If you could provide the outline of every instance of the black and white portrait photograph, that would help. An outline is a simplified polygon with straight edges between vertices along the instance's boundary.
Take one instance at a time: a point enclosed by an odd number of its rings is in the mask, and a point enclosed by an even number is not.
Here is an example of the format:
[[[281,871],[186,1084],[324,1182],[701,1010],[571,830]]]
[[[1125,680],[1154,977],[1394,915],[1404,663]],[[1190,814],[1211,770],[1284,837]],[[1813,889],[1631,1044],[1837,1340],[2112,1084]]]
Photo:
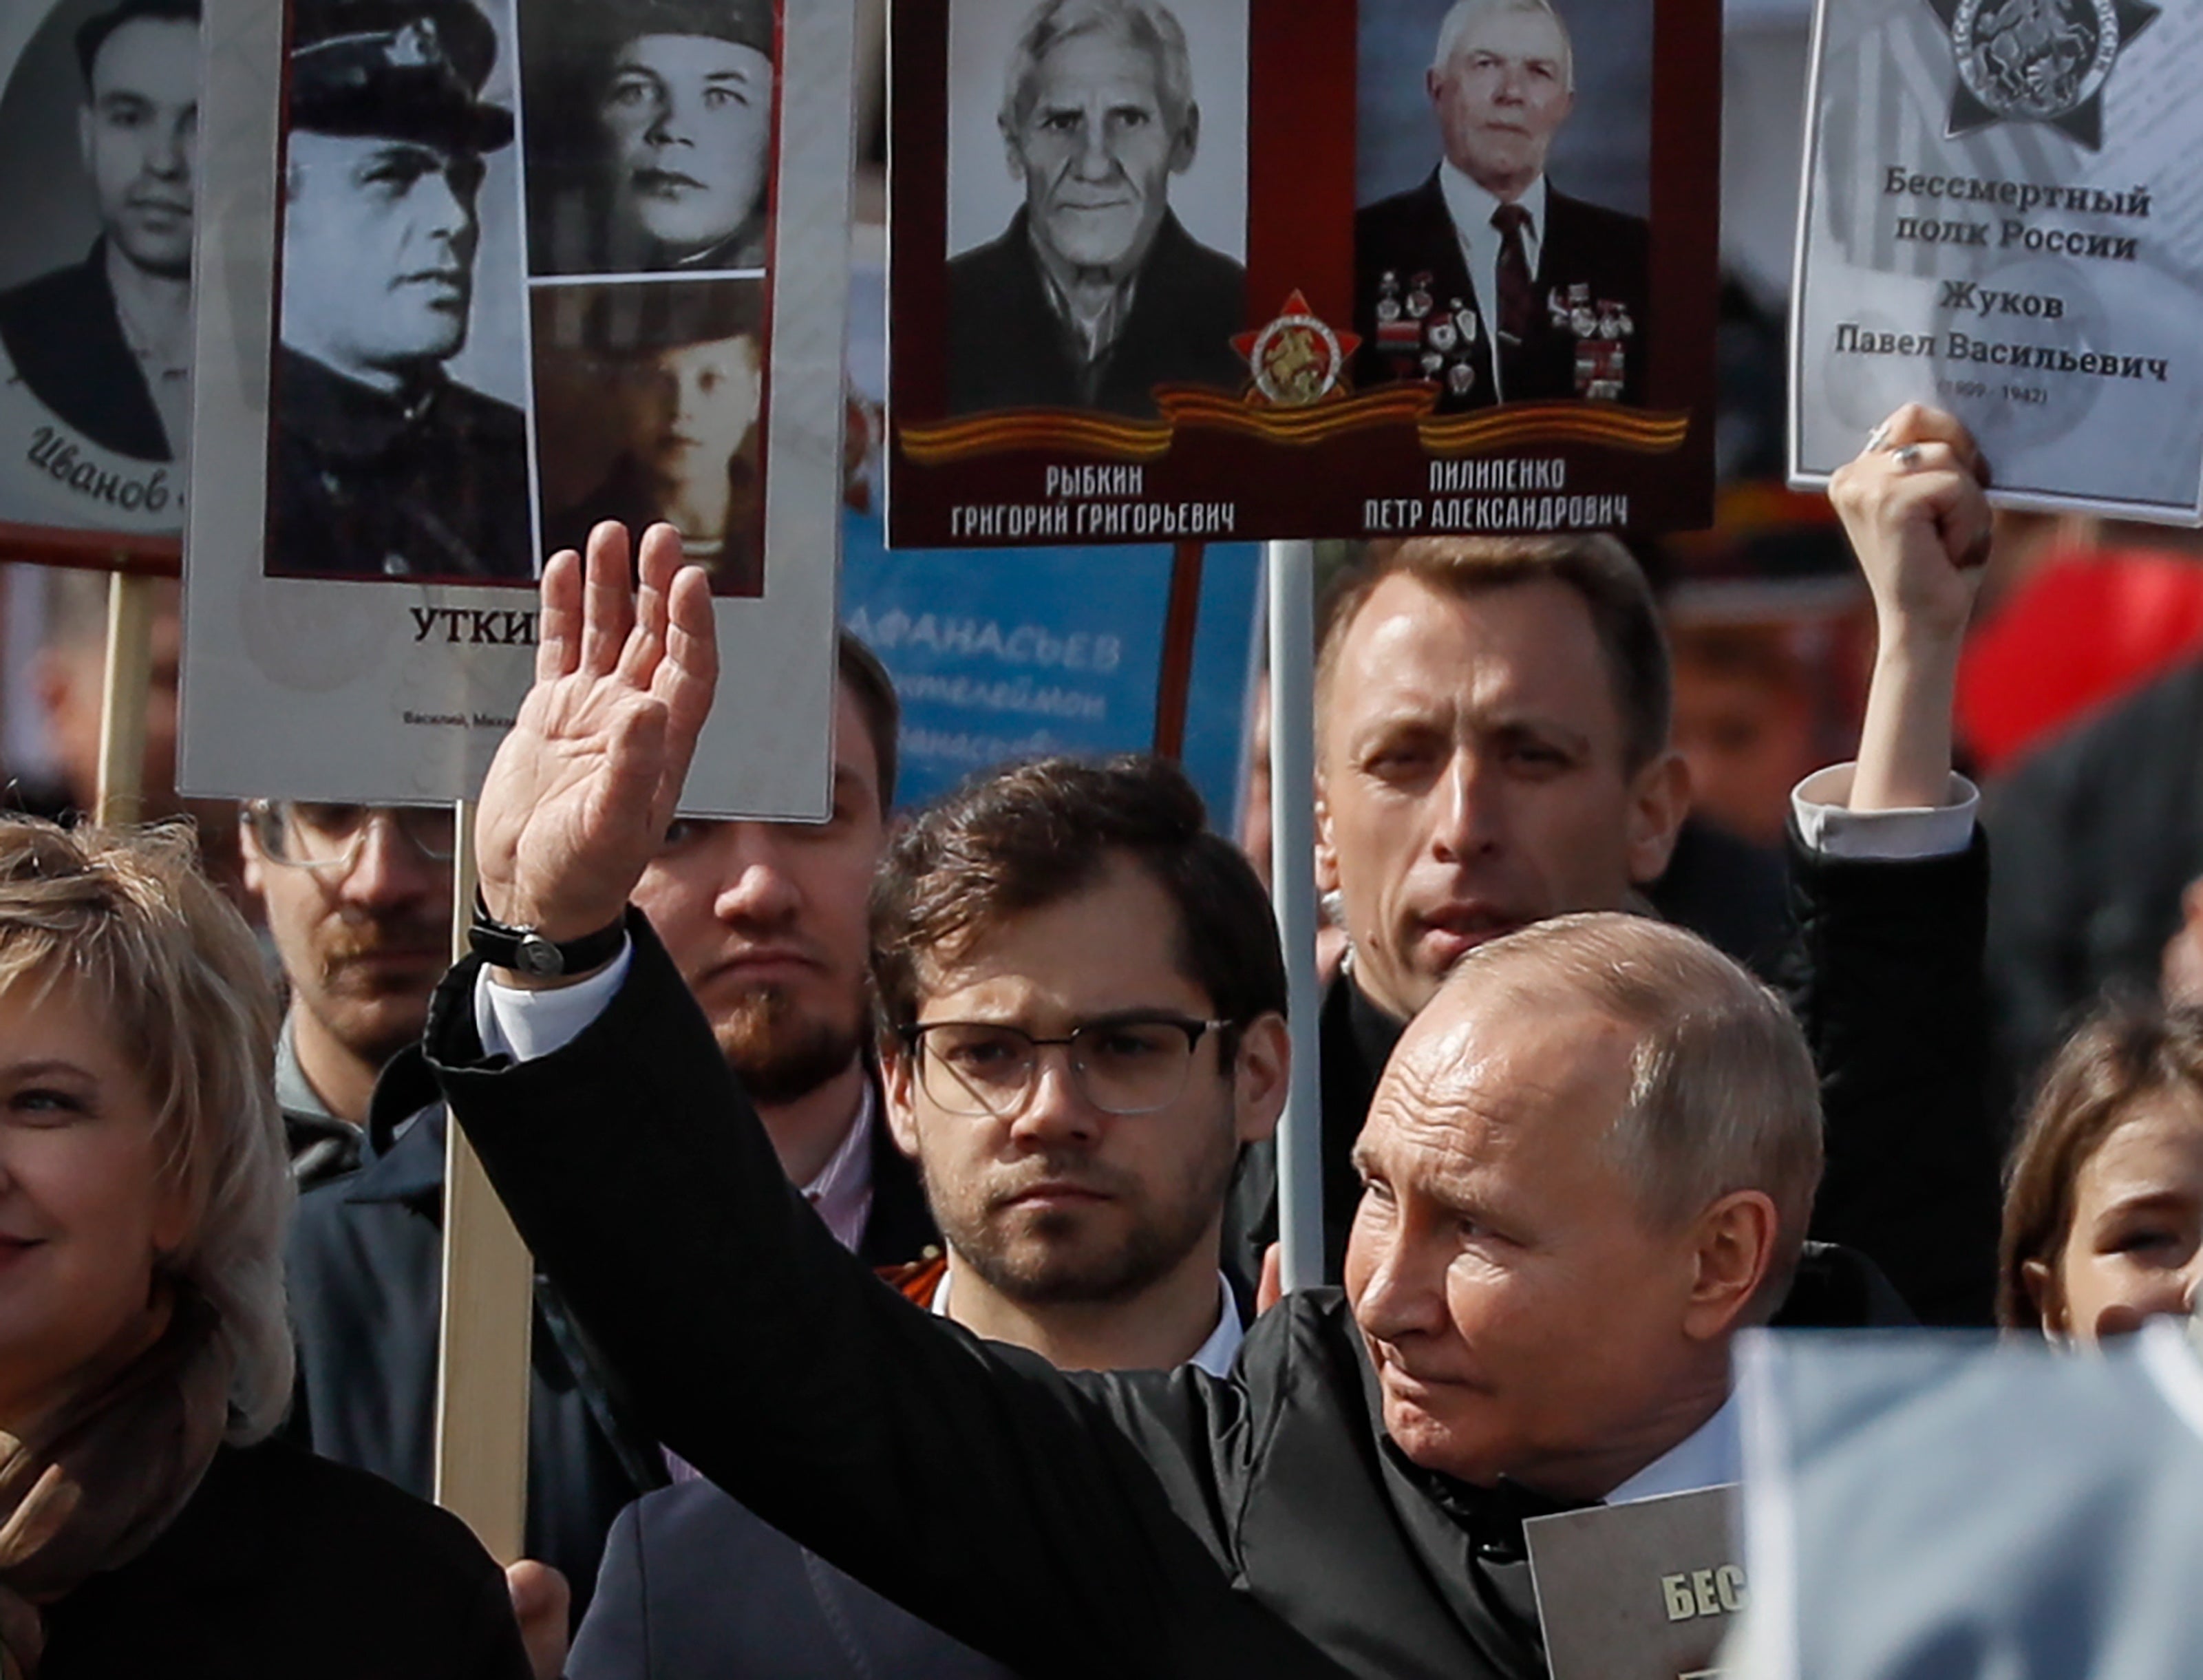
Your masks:
[[[72,438],[131,464],[167,464],[180,459],[188,427],[192,334],[191,263],[196,184],[199,14],[198,0],[67,0],[47,9],[32,0],[9,24],[34,22],[8,70],[0,107],[0,344],[6,380]],[[8,454],[20,455],[22,445],[10,436]]]
[[[528,117],[525,133],[531,273],[535,275],[759,271],[767,261],[777,75],[773,0],[521,0],[520,23]]]
[[[510,22],[468,0],[294,0],[288,54],[288,104],[281,174],[279,340],[271,386],[273,436],[266,570],[271,575],[528,583],[535,575],[524,412],[527,390]]]
[[[948,228],[948,411],[952,414],[1040,406],[1152,416],[1157,384],[1238,387],[1247,371],[1230,340],[1245,328],[1247,0],[951,0]]]
[[[1586,0],[1394,0],[1360,9],[1356,243],[1357,384],[1418,379],[1433,386],[1440,409],[1462,411],[1511,402],[1584,399],[1641,403],[1647,355],[1652,15],[1651,0],[1592,5]]]
[[[532,293],[537,432],[546,552],[582,547],[591,529],[603,520],[618,521],[635,534],[661,520],[679,530],[687,559],[704,567],[715,595],[755,597],[763,589],[764,478],[761,455],[765,385],[765,284],[761,280],[724,278],[538,287]]]

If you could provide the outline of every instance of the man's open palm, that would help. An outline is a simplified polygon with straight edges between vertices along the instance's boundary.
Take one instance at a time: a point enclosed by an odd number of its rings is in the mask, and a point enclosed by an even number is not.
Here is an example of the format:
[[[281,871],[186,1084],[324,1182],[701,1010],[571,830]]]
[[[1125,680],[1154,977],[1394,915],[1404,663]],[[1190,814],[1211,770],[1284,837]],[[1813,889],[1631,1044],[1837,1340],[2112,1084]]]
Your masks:
[[[492,916],[560,942],[582,938],[616,920],[670,824],[716,686],[717,654],[712,601],[702,570],[682,565],[678,535],[669,525],[653,525],[642,538],[639,589],[631,589],[628,534],[605,523],[591,532],[586,564],[570,549],[552,558],[543,578],[535,680],[492,766],[480,802],[476,846],[482,895]]]

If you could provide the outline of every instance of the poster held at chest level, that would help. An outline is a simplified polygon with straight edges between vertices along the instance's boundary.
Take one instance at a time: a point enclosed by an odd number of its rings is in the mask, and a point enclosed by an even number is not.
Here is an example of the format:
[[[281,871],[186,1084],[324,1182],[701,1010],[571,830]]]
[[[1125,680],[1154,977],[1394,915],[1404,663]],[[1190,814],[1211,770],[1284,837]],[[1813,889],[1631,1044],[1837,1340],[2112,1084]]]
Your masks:
[[[1793,325],[1792,474],[1801,488],[1823,483],[1887,411],[1906,399],[1954,411],[1972,429],[1994,475],[1994,495],[2010,505],[2197,524],[2203,479],[2203,201],[2193,163],[2203,132],[2192,71],[2203,59],[2203,23],[2192,10],[2127,0],[1826,0],[1816,13]]]
[[[182,463],[189,419],[192,242],[198,191],[196,149],[199,21],[194,0],[32,0],[0,9],[0,532],[34,553],[41,534],[104,533],[113,550],[173,553],[186,506]]]
[[[540,558],[604,521],[672,524],[717,595],[723,679],[685,797],[697,813],[817,818],[827,810],[839,504],[849,145],[843,112],[853,59],[853,7],[803,6],[778,19],[770,0],[212,0],[202,145],[206,180],[187,617],[184,778],[198,790],[402,802],[472,794],[532,677]]]
[[[1631,529],[1703,524],[1710,514],[1720,25],[1716,9],[1670,0],[1423,0],[1357,7],[1350,0],[915,0],[895,9],[889,535],[897,547]]]
[[[1718,1664],[1722,1646],[1750,1601],[1736,1508],[1739,1489],[1724,1485],[1529,1519],[1524,1524],[1551,1680],[1707,1680],[1726,1671]]]

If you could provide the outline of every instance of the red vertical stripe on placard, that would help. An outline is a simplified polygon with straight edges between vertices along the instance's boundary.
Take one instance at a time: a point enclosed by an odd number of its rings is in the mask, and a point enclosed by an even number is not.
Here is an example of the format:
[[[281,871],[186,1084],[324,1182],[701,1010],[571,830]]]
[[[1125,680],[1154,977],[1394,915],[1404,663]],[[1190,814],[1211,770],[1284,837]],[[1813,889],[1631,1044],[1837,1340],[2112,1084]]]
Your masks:
[[[1157,756],[1176,760],[1183,754],[1198,622],[1205,545],[1197,541],[1181,541],[1174,546],[1152,749]]]
[[[1653,95],[1651,287],[1654,304],[1647,388],[1652,407],[1693,407],[1693,427],[1710,439],[1713,419],[1713,372],[1710,354],[1716,327],[1720,278],[1718,252],[1722,15],[1720,0],[1657,0]]]
[[[1257,327],[1273,318],[1290,292],[1300,290],[1318,317],[1343,327],[1353,319],[1356,26],[1354,0],[1250,0],[1249,177],[1249,326]]]
[[[933,417],[944,411],[947,388],[947,141],[948,115],[948,27],[945,0],[901,0],[891,9],[889,66],[889,357],[891,401],[896,413]]]

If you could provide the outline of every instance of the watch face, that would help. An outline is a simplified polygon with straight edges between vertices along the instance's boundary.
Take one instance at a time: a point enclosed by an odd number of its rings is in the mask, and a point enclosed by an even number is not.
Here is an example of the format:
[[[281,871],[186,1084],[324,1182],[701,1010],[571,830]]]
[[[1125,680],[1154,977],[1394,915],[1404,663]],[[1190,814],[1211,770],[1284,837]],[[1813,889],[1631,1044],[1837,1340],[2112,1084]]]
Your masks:
[[[529,932],[520,939],[517,953],[517,967],[523,972],[539,977],[555,977],[563,972],[564,964],[560,952],[555,944],[535,933]]]

